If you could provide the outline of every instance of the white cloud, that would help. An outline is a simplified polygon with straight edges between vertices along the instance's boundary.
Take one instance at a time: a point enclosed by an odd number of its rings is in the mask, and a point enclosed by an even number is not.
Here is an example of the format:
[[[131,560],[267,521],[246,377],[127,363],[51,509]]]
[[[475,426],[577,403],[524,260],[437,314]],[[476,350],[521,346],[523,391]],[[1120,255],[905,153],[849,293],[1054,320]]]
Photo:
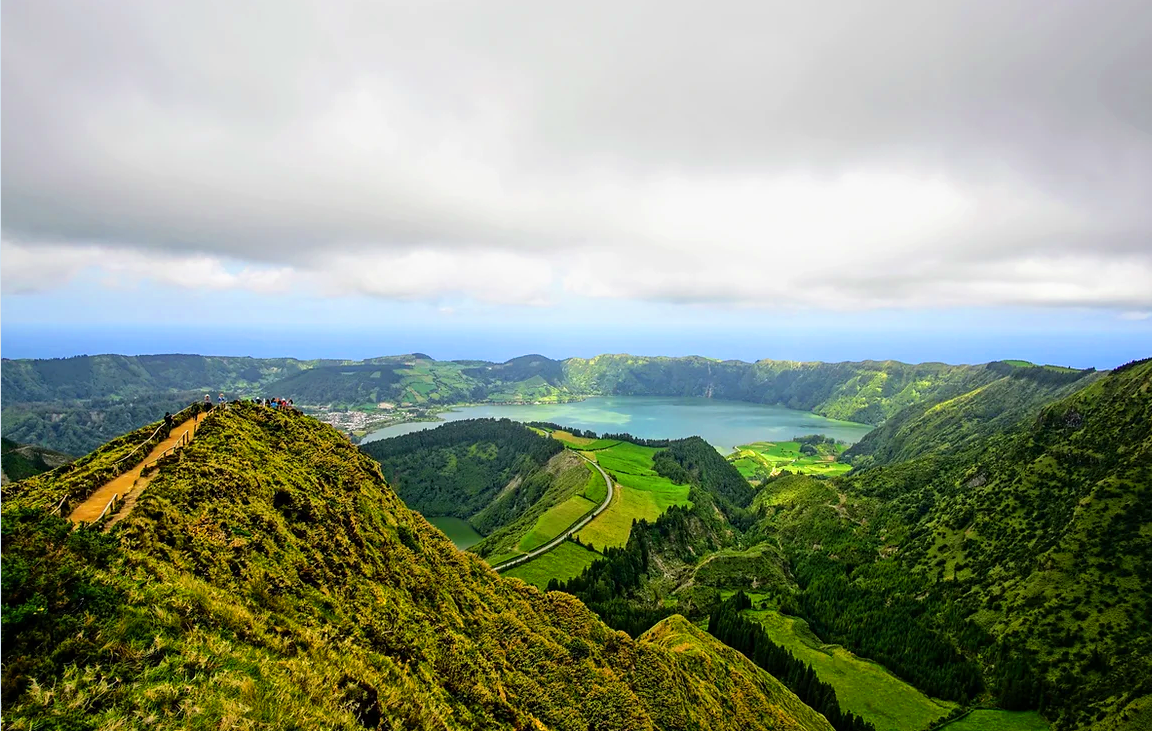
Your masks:
[[[81,21],[67,2],[7,2],[3,32],[3,232],[20,250],[5,254],[4,293],[39,292],[91,268],[112,287],[146,278],[193,288],[359,295],[388,299],[547,305],[562,291],[589,297],[752,306],[933,307],[985,304],[1152,308],[1152,106],[1152,5],[1122,0],[1107,6],[1022,0],[983,5],[954,0],[824,7],[783,2],[655,3],[546,3],[464,2],[453,4],[283,2],[267,13],[237,14],[231,4],[124,2],[90,8]]]
[[[319,263],[310,278],[324,295],[360,294],[398,300],[434,300],[449,296],[461,295],[485,303],[539,306],[549,304],[553,293],[554,277],[551,263],[543,258],[500,252],[447,252],[431,250],[420,250],[402,254],[379,253],[337,256]]]
[[[235,267],[235,271],[230,270],[222,259],[204,255],[180,256],[162,252],[151,252],[94,245],[84,246],[55,245],[30,247],[11,241],[4,241],[3,248],[2,288],[5,294],[29,294],[40,293],[66,286],[80,276],[89,276],[109,288],[132,288],[147,280],[184,289],[197,290],[245,290],[265,294],[281,293],[290,290],[297,273],[287,267]]]

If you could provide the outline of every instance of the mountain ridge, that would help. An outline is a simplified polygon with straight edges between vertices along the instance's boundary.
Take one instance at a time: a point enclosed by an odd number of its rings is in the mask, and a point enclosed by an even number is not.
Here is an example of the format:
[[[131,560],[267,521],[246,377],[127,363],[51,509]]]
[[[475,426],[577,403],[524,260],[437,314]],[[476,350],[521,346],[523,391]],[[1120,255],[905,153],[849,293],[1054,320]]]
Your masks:
[[[4,360],[1,373],[4,437],[80,455],[113,438],[207,393],[213,395],[292,398],[297,404],[365,411],[394,418],[396,406],[424,410],[462,403],[551,403],[598,395],[694,396],[774,404],[844,420],[880,425],[908,405],[955,396],[1002,376],[992,365],[907,364],[892,360],[831,363],[763,360],[754,362],[717,360],[696,356],[678,358],[604,354],[591,359],[552,360],[538,355],[521,356],[502,363],[430,360],[419,353],[354,361],[332,359],[311,361],[182,355],[130,356],[109,355],[40,360]]]
[[[206,417],[194,441],[163,463],[131,515],[108,534],[87,528],[73,533],[42,509],[24,507],[25,496],[44,492],[32,481],[10,485],[3,504],[5,715],[15,729],[50,724],[83,730],[143,717],[159,728],[214,728],[227,719],[282,728],[551,728],[555,729],[788,728],[803,731],[827,731],[830,727],[773,678],[693,629],[673,621],[639,642],[606,627],[574,598],[500,577],[478,558],[456,551],[446,537],[399,501],[374,464],[334,429],[302,415],[241,404]]]

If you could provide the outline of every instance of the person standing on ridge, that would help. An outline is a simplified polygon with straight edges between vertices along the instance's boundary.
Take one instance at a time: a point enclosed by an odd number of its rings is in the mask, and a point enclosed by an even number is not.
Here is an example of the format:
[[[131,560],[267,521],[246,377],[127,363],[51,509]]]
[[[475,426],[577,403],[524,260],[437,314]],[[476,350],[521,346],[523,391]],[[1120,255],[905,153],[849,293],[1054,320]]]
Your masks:
[[[164,418],[164,422],[166,435],[170,435],[172,430],[173,424],[173,418],[170,412],[166,412]]]
[[[222,409],[226,409],[226,401],[223,392],[220,392],[218,398],[218,406]]]

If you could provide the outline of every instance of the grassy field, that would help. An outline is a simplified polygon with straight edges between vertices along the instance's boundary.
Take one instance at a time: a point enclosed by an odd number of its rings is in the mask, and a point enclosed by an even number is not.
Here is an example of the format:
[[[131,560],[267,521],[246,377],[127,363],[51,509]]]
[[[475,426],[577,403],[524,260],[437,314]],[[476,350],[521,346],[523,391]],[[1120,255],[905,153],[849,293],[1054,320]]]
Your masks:
[[[601,449],[590,454],[602,467],[615,477],[618,486],[612,504],[577,534],[583,543],[599,548],[610,546],[620,547],[626,545],[633,520],[643,519],[653,521],[671,506],[688,504],[689,485],[676,485],[653,470],[652,456],[659,450],[620,441],[613,446]]]
[[[874,725],[878,731],[903,731],[928,728],[934,721],[947,716],[956,704],[932,699],[890,673],[883,666],[858,657],[839,646],[823,644],[811,631],[804,620],[783,615],[773,610],[755,610],[747,613],[762,625],[773,641],[788,649],[796,657],[811,666],[821,680],[832,685],[843,708],[857,714]],[[1010,727],[1023,731],[1033,727]],[[958,731],[959,727],[948,726],[950,731]]]
[[[582,495],[574,495],[564,502],[554,506],[540,516],[530,532],[523,536],[518,545],[519,550],[523,552],[529,552],[553,539],[598,505]]]
[[[552,550],[526,563],[503,572],[503,576],[518,578],[544,589],[552,578],[564,581],[575,577],[594,561],[600,558],[599,554],[569,541],[565,541]]]
[[[616,440],[593,439],[585,437],[576,436],[567,431],[559,430],[551,430],[551,436],[582,451],[592,451],[605,449],[621,443]]]
[[[1021,712],[1014,712],[998,710],[975,710],[967,716],[944,726],[940,731],[1049,731],[1050,727],[1036,712],[1029,711]]]
[[[586,463],[585,466],[589,473],[588,481],[586,482],[583,494],[583,496],[597,505],[603,502],[607,494],[607,485],[599,472],[591,465]]]
[[[819,475],[837,475],[846,473],[852,468],[849,464],[836,461],[832,456],[808,456],[800,453],[800,442],[759,442],[739,446],[728,458],[747,480],[758,480],[784,469],[804,474]],[[844,447],[838,445],[837,453],[842,452]]]

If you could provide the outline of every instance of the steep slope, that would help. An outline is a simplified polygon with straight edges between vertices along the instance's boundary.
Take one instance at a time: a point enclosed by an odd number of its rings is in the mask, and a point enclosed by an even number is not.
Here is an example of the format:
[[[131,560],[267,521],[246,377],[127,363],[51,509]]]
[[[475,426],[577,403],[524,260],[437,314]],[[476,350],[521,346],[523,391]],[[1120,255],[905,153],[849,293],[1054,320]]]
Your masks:
[[[823,485],[806,477],[768,483],[756,504],[773,505],[760,530],[784,544],[803,590],[794,606],[826,640],[840,642],[885,664],[927,691],[956,700],[955,687],[968,694],[979,692],[1008,708],[1043,708],[1058,728],[1083,728],[1102,718],[1116,724],[1125,707],[1152,694],[1152,400],[1152,362],[1142,362],[1093,379],[1073,393],[1035,410],[1024,422],[969,437],[951,449],[960,419],[924,420],[915,438],[928,449],[917,459],[871,468]],[[918,662],[934,653],[980,666],[983,690],[962,677],[938,677],[933,667]],[[901,627],[900,633],[886,636],[890,627]],[[900,649],[902,637],[916,642]],[[799,493],[814,498],[797,504]]]
[[[14,728],[57,727],[80,729],[146,724],[156,728],[217,728],[221,727],[445,729],[470,728],[603,729],[827,729],[828,725],[743,659],[677,622],[637,642],[607,628],[574,598],[498,577],[478,558],[460,552],[389,489],[374,463],[335,431],[304,416],[244,405],[207,418],[194,442],[162,467],[131,515],[107,536],[91,529],[74,532],[41,510],[24,508],[18,482],[3,505],[3,641],[5,721]]]
[[[509,420],[480,419],[451,422],[436,428],[369,443],[360,447],[366,454],[380,462],[382,471],[406,505],[428,516],[449,515],[467,519],[481,514],[473,523],[480,532],[487,533],[516,519],[542,496],[552,481],[553,476],[540,470],[547,461],[564,449],[559,442],[539,435],[523,425]]]
[[[2,471],[0,471],[0,484],[5,484],[10,481],[25,479],[58,467],[72,460],[71,456],[32,445],[22,445],[3,437],[1,446]]]
[[[574,358],[564,361],[565,381],[571,390],[581,393],[629,395],[698,396],[781,405],[834,418],[878,425],[905,406],[941,394],[960,394],[998,377],[983,366],[951,365],[938,363],[906,364],[895,361],[867,361],[855,363],[829,363],[762,360],[755,363],[715,360],[698,357],[675,358],[622,355],[603,355],[588,359]]]
[[[4,360],[0,375],[5,406],[21,403],[116,397],[128,398],[146,395],[157,391],[230,390],[270,382],[323,362],[278,358],[223,357],[181,354],[129,356],[107,354],[55,359]]]
[[[1076,392],[1092,383],[1101,374],[1091,370],[1079,371],[1038,366],[1014,366],[1002,363],[991,363],[987,369],[1001,375],[998,379],[951,398],[936,397],[925,399],[900,411],[847,450],[845,458],[857,467],[908,461],[932,453],[947,453],[960,451],[975,441],[1012,429],[1020,422],[1032,418],[1047,404]]]
[[[640,637],[640,642],[667,650],[671,653],[673,673],[666,680],[669,695],[674,695],[677,688],[687,688],[702,695],[690,701],[705,707],[718,707],[733,718],[755,718],[768,728],[780,729],[833,728],[824,717],[805,705],[773,676],[757,667],[741,654],[726,646],[679,615],[674,615],[657,624]],[[667,723],[674,723],[674,714],[668,714]],[[703,678],[707,682],[699,683],[696,678]]]

